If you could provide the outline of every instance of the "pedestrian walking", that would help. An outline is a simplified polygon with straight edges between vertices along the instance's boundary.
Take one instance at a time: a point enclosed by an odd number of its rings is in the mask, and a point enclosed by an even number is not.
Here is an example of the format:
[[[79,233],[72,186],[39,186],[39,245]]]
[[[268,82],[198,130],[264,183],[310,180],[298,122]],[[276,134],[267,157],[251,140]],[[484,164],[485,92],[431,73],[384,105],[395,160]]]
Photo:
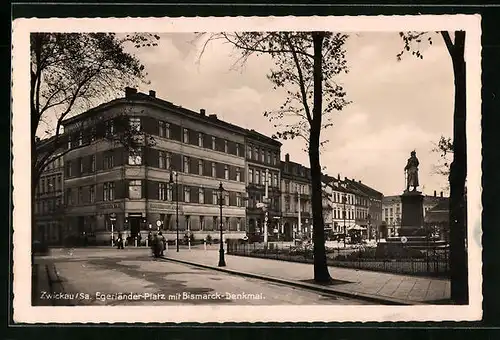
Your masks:
[[[118,233],[117,240],[117,249],[124,249],[122,234],[120,233]]]
[[[158,234],[159,241],[161,245],[161,256],[163,256],[166,249],[166,240],[164,236],[163,237],[161,230]]]

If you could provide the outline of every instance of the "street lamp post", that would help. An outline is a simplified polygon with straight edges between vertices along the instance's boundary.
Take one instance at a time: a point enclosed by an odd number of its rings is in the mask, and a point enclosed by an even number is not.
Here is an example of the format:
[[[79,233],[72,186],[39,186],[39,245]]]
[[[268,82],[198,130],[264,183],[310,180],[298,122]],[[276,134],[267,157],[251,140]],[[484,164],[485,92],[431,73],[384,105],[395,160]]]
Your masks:
[[[179,220],[178,216],[179,210],[178,183],[178,173],[174,171],[170,171],[170,178],[169,183],[172,185],[174,182],[173,177],[175,174],[175,178],[176,208],[176,251],[179,252]]]
[[[344,236],[343,240],[344,246],[345,249],[346,245],[346,195],[344,192],[343,197],[343,226],[344,232],[343,230]]]
[[[220,215],[220,242],[219,257],[219,261],[218,266],[221,267],[225,267],[226,265],[224,256],[223,235],[223,217],[222,213],[223,205],[223,197],[222,197],[224,190],[222,183],[223,182],[220,182],[219,189],[220,193],[219,197]]]

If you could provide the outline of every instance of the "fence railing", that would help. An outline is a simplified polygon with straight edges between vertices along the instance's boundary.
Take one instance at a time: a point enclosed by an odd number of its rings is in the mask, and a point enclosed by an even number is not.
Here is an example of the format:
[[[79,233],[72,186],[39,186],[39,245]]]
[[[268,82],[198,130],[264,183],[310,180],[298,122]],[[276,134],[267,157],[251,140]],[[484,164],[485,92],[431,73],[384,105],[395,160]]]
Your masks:
[[[331,266],[384,272],[420,276],[424,276],[441,277],[445,278],[449,276],[449,252],[448,248],[431,247],[420,250],[414,249],[399,257],[382,257],[377,252],[375,247],[361,247],[355,248],[326,248],[327,264]],[[261,243],[248,244],[236,242],[231,242],[227,244],[227,253],[231,255],[245,256],[304,263],[314,263],[314,256],[312,246],[297,246],[289,244],[276,244],[270,243],[267,248]]]

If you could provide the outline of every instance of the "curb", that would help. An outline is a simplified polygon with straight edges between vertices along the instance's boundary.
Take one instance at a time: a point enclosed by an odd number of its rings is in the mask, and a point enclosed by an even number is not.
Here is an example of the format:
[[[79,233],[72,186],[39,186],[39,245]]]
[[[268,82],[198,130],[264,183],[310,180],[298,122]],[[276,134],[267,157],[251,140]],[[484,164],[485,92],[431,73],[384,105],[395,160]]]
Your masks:
[[[263,275],[232,270],[188,261],[165,257],[161,257],[162,260],[180,263],[217,271],[235,275],[258,279],[281,284],[324,293],[337,295],[345,297],[352,298],[388,305],[426,305],[426,303],[418,302],[409,302],[409,301],[392,298],[387,298],[365,293],[357,293],[343,289],[326,287],[316,284],[312,284],[279,278]]]
[[[57,293],[66,293],[63,282],[59,276],[56,268],[54,264],[45,264],[46,271],[50,289],[52,294]],[[57,299],[53,297],[51,300],[52,306],[72,306],[76,305],[74,301],[62,300]]]

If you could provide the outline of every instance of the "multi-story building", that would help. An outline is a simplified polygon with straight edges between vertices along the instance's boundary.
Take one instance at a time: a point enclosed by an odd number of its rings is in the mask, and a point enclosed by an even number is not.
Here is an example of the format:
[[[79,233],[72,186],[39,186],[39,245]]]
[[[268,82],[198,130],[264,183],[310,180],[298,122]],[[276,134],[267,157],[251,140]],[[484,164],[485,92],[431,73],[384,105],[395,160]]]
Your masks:
[[[280,153],[281,143],[273,139],[263,135],[253,130],[247,130],[245,135],[246,155],[246,165],[247,181],[246,186],[248,202],[246,212],[249,233],[252,237],[257,236],[262,236],[264,232],[264,225],[267,211],[267,229],[268,235],[273,235],[278,233],[278,229],[281,216],[280,201]],[[266,205],[262,209],[262,203]]]
[[[39,140],[37,147],[39,156],[45,156],[47,151],[51,154],[50,159],[53,159],[47,164],[40,177],[35,192],[34,216],[35,224],[34,238],[46,244],[61,244],[64,239],[63,220],[64,222],[64,165],[63,158],[58,150],[54,150],[54,138]]]
[[[398,236],[398,231],[401,226],[402,205],[400,195],[395,196],[385,196],[382,203],[383,207],[383,211],[382,218],[385,222],[387,226],[388,236]],[[438,197],[435,190],[433,195],[425,195],[423,201],[423,213],[424,219],[427,212],[439,204],[439,203],[448,199],[447,197],[443,197],[442,191]]]
[[[328,212],[325,217],[325,226],[331,228],[333,232],[343,234],[348,232],[346,231],[355,226],[356,199],[355,192],[348,185],[346,180],[342,181],[339,174],[338,177],[334,178],[329,176],[324,176],[323,179],[325,195],[329,201],[330,209],[324,209]]]
[[[401,220],[402,208],[401,199],[399,195],[394,196],[384,196],[382,201],[383,209],[382,219],[386,223],[387,227],[387,236],[398,236],[398,231],[401,226]]]
[[[382,222],[382,204],[383,194],[358,180],[351,179],[353,180],[349,180],[350,186],[360,192],[356,199],[357,200],[358,212],[356,215],[357,221],[356,223],[367,229],[367,235],[369,238],[374,237],[379,229]]]
[[[282,232],[285,240],[291,239],[303,235],[310,235],[312,222],[311,189],[311,176],[310,169],[298,163],[290,161],[290,156],[286,153],[285,161],[281,161],[281,201],[282,223]]]
[[[178,227],[182,237],[186,234],[193,234],[195,238],[202,238],[209,234],[216,239],[221,222],[227,237],[241,237],[247,228],[245,207],[246,177],[245,140],[249,131],[220,120],[214,114],[206,115],[204,108],[198,113],[157,98],[153,90],[148,94],[138,93],[136,89],[126,88],[125,98],[119,98],[64,121],[64,128],[72,148],[65,156],[66,223],[72,231],[94,233],[98,239],[109,240],[113,231],[135,236],[160,228],[168,239],[173,239]],[[124,144],[108,141],[106,135],[120,135],[120,125],[116,123],[127,119],[131,130],[137,129],[141,146],[131,150]],[[223,211],[223,220],[220,222],[219,197],[222,197]],[[262,162],[255,160],[256,165],[274,167],[266,160]],[[223,183],[224,193],[220,194],[219,183]]]

